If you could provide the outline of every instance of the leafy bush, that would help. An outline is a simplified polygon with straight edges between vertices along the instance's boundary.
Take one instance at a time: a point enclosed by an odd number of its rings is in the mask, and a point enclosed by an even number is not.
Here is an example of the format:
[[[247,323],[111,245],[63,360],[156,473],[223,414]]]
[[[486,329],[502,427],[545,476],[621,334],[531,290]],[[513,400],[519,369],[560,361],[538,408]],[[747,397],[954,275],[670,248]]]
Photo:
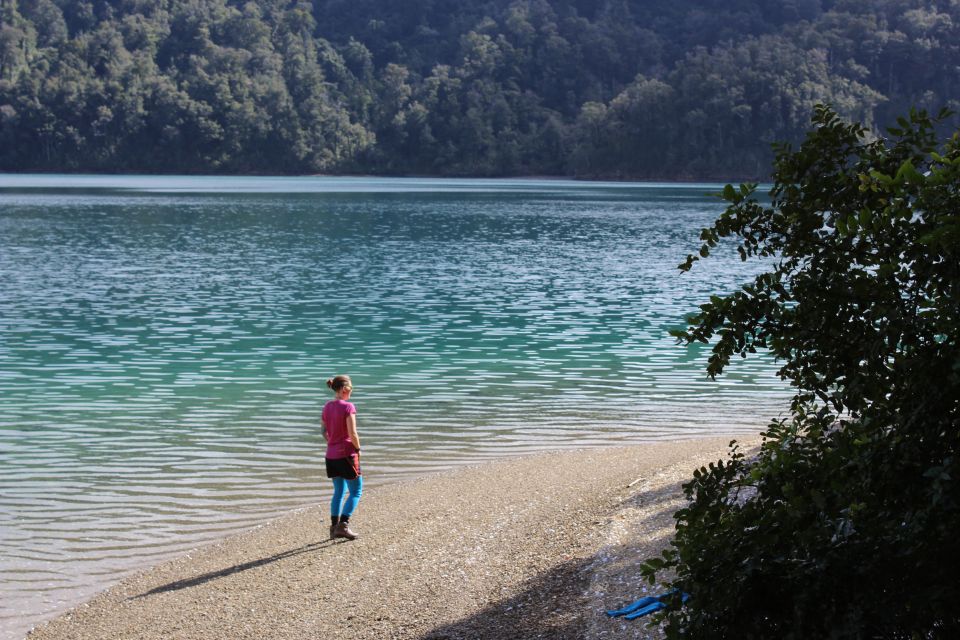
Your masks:
[[[660,614],[669,638],[960,638],[960,501],[958,451],[960,443],[960,140],[957,134],[938,145],[935,125],[942,120],[913,110],[886,139],[872,140],[863,125],[844,123],[829,107],[816,107],[813,128],[800,148],[778,147],[769,206],[754,198],[756,185],[726,186],[721,196],[730,204],[713,226],[702,231],[700,256],[690,256],[680,268],[687,271],[725,238],[735,238],[742,258],[773,260],[773,268],[730,296],[714,296],[677,336],[683,343],[714,341],[706,372],[719,376],[733,357],[767,349],[783,364],[779,374],[796,388],[788,417],[770,424],[758,454],[750,460],[734,446],[728,459],[698,470],[685,488],[689,504],[678,513],[673,547],[643,567],[650,582],[666,572],[668,586],[693,594],[688,603]]]

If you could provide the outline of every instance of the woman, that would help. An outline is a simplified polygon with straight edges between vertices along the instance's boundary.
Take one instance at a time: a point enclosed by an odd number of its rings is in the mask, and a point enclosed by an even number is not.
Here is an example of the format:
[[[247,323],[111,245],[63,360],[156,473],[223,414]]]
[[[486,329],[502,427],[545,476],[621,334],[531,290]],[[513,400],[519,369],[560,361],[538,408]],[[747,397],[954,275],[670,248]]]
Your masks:
[[[352,383],[348,375],[339,375],[328,380],[326,384],[335,394],[335,399],[326,403],[322,411],[323,436],[327,443],[325,459],[327,476],[333,480],[334,489],[331,504],[331,515],[330,538],[345,538],[352,541],[358,537],[349,527],[349,520],[362,494],[362,477],[359,464],[360,442],[356,427],[356,408],[349,400],[352,390]],[[349,496],[345,498],[345,490],[349,492]]]

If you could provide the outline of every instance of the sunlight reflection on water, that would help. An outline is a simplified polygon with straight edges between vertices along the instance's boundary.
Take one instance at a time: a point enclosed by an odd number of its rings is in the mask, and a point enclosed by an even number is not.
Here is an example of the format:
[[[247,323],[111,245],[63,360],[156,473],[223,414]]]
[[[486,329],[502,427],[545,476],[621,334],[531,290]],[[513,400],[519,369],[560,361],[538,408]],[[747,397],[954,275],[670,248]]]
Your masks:
[[[786,390],[763,357],[739,363],[717,383],[703,378],[704,350],[679,348],[667,333],[711,293],[734,290],[755,272],[733,255],[719,255],[682,276],[675,267],[697,244],[698,231],[721,212],[720,202],[704,195],[717,185],[644,185],[535,181],[354,179],[0,176],[0,534],[0,626],[14,638],[49,613],[77,603],[129,571],[327,496],[317,418],[327,394],[322,380],[341,371],[353,375],[369,487],[403,476],[550,448],[580,447],[712,434],[754,433],[785,406]]]

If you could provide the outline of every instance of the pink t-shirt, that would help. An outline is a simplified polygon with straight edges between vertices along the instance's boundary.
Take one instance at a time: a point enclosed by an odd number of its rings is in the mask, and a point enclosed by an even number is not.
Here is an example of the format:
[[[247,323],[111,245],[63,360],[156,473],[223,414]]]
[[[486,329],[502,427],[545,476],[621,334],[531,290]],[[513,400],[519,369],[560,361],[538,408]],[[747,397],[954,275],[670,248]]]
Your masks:
[[[322,412],[322,420],[326,428],[328,439],[328,444],[326,452],[326,458],[335,459],[348,457],[357,452],[349,438],[349,434],[347,426],[347,415],[356,414],[356,408],[352,403],[337,399],[326,403]]]

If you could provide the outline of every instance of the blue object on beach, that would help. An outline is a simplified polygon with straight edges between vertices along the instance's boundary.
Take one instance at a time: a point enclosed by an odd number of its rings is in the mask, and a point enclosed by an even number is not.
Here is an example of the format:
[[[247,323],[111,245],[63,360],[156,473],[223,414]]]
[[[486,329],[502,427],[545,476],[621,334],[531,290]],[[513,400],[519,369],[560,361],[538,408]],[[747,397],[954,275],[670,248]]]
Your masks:
[[[677,590],[673,590],[654,596],[646,596],[620,609],[606,611],[607,615],[613,617],[624,616],[625,619],[632,620],[665,608],[667,606],[661,599],[675,594]],[[691,597],[686,593],[681,593],[681,602],[684,603]]]
[[[631,620],[641,617],[659,610],[666,608],[666,605],[662,602],[656,601],[652,603],[624,616],[624,619]]]
[[[608,616],[615,617],[632,613],[637,610],[645,607],[657,601],[657,597],[651,596],[647,596],[636,601],[620,609],[614,610],[609,610],[606,612]]]

